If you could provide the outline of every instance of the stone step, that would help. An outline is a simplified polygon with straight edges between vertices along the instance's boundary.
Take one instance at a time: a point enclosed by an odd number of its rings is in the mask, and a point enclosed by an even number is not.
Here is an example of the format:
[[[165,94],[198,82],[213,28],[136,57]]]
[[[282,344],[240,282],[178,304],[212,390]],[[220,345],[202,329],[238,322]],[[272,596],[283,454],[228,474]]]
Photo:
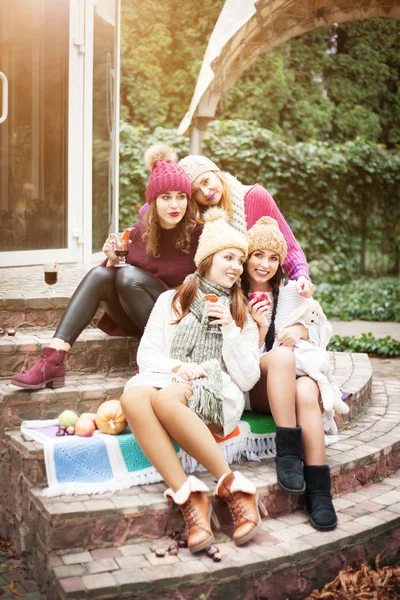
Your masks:
[[[66,361],[67,370],[83,373],[107,373],[111,371],[131,368],[136,369],[135,359],[139,340],[134,337],[109,336],[98,329],[86,328],[79,337],[68,354]],[[38,360],[43,347],[48,346],[54,334],[54,329],[41,329],[37,331],[32,331],[22,328],[17,330],[14,337],[6,336],[0,339],[0,377],[10,377],[15,374],[25,372]]]
[[[80,414],[84,412],[95,412],[100,404],[107,399],[119,398],[122,393],[125,383],[132,373],[130,370],[106,375],[87,375],[71,374],[67,376],[65,387],[55,390],[47,388],[33,392],[22,390],[12,385],[9,380],[0,380],[0,452],[4,445],[3,434],[4,430],[19,426],[23,420],[55,418],[65,409],[70,409]],[[366,410],[369,402],[372,379],[372,369],[367,355],[335,353],[331,355],[332,367],[341,376],[342,388],[352,394],[347,401],[351,412],[344,418],[337,417],[338,424],[343,427],[345,423],[355,419]],[[43,462],[43,454],[37,452],[41,449],[31,446],[32,442],[25,442],[16,430],[10,434],[11,449],[21,455],[19,459],[26,467],[28,473],[44,473],[44,468],[42,464],[37,467],[32,466],[32,462],[39,461]],[[44,475],[41,479],[31,479],[28,474],[22,473],[31,487],[46,486]]]
[[[1,427],[5,428],[19,425],[22,420],[52,418],[58,416],[60,407],[80,410],[83,406],[92,407],[94,402],[113,394],[117,398],[122,391],[123,385],[131,376],[136,367],[133,357],[137,342],[136,338],[111,337],[101,334],[103,336],[101,343],[105,349],[119,348],[115,353],[125,357],[119,370],[113,370],[107,375],[99,370],[91,374],[67,372],[65,387],[54,390],[46,388],[36,391],[24,390],[13,385],[9,377],[0,379],[0,445],[2,436]],[[341,389],[352,394],[349,400],[350,414],[344,419],[338,416],[337,421],[341,427],[346,420],[353,419],[366,408],[369,400],[372,380],[372,370],[368,355],[364,354],[336,353],[329,353],[332,371]],[[93,341],[91,331],[82,334],[83,353],[90,354],[88,348]],[[79,338],[72,350],[81,343]],[[74,360],[74,351],[70,360]],[[102,356],[99,351],[99,361]]]
[[[148,540],[126,545],[116,541],[114,548],[97,548],[92,545],[85,550],[70,548],[60,553],[51,553],[47,561],[47,569],[39,553],[35,556],[34,571],[40,575],[40,583],[48,600],[145,598],[149,600],[191,600],[196,598],[240,600],[254,598],[273,600],[285,598],[304,598],[336,577],[339,570],[351,566],[358,568],[361,561],[373,562],[379,552],[381,566],[397,562],[400,539],[400,471],[378,483],[373,483],[357,492],[344,494],[335,501],[339,523],[336,530],[329,532],[317,532],[308,522],[308,517],[302,510],[274,519],[268,518],[263,521],[259,533],[245,546],[237,547],[224,532],[217,533],[216,542],[222,555],[222,562],[214,562],[203,552],[193,555],[186,549],[181,549],[177,556],[156,557]],[[157,540],[157,546],[167,550],[172,539],[164,536]]]
[[[11,474],[5,478],[11,481],[8,498],[5,502],[5,520],[12,532],[20,531],[22,538],[12,540],[20,548],[31,552],[36,544],[44,553],[69,548],[85,548],[123,544],[141,537],[157,538],[183,522],[180,512],[167,504],[163,497],[164,483],[131,488],[127,490],[93,496],[46,498],[40,495],[40,488],[32,489],[36,482],[43,482],[44,470],[40,444],[24,440],[18,432],[7,432],[6,437],[10,454]],[[340,434],[339,442],[327,448],[327,456],[331,471],[333,494],[338,495],[354,492],[363,486],[392,475],[400,466],[400,398],[397,390],[386,392],[382,384],[375,383],[371,404],[363,417],[349,424]],[[271,516],[285,514],[299,507],[299,497],[288,495],[281,492],[277,485],[274,461],[270,459],[259,462],[244,462],[234,467],[255,482],[259,493]],[[213,491],[216,482],[208,472],[199,475]],[[223,523],[227,517],[218,503],[216,509]]]
[[[76,265],[60,265],[59,282],[53,287],[53,296],[49,297],[49,292],[43,278],[43,267],[38,266],[7,268],[0,269],[0,324],[4,329],[12,327],[16,328],[23,327],[34,329],[45,327],[55,327],[58,323],[71,296],[81,280],[95,264]]]
[[[118,371],[107,374],[89,374],[69,373],[66,378],[66,386],[55,390],[46,388],[36,391],[23,390],[11,384],[9,379],[0,380],[0,456],[4,448],[4,430],[11,428],[19,427],[23,420],[49,419],[56,418],[65,409],[73,410],[79,414],[86,412],[96,412],[98,407],[103,401],[111,399],[118,399],[122,393],[126,382],[132,375],[133,369]]]

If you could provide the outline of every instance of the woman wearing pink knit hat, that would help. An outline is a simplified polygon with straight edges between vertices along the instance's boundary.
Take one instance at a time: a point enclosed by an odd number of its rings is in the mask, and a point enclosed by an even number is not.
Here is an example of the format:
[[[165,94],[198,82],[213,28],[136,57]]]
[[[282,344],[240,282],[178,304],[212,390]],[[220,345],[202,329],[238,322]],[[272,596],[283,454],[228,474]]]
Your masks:
[[[11,383],[25,389],[34,390],[46,386],[55,388],[64,386],[66,355],[80,334],[94,317],[101,302],[105,304],[106,311],[97,326],[110,335],[141,335],[157,297],[166,290],[180,285],[186,276],[195,270],[194,258],[202,226],[195,223],[196,205],[190,201],[190,182],[184,171],[176,162],[175,152],[164,143],[150,148],[145,155],[145,163],[151,172],[146,191],[146,198],[149,208],[144,218],[129,229],[129,251],[125,261],[129,264],[124,268],[114,268],[119,261],[115,252],[116,234],[111,234],[104,243],[103,248],[106,258],[101,265],[92,269],[81,282],[71,299],[60,322],[49,347],[44,348],[38,362],[25,374],[14,375]]]

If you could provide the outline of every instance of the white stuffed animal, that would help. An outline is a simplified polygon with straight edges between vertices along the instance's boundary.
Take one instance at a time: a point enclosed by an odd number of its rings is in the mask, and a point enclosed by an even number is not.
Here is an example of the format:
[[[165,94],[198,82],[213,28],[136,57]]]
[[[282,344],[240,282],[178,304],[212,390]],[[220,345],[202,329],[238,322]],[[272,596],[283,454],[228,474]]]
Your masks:
[[[301,340],[295,345],[294,350],[297,370],[313,379],[317,382],[320,392],[326,418],[334,425],[332,409],[338,414],[346,414],[350,411],[348,405],[342,401],[340,389],[332,375],[327,354],[325,350],[331,336],[332,329],[326,318],[319,303],[313,299],[309,299],[292,312],[283,327],[288,327],[297,323],[302,322],[308,326],[313,325],[317,327],[320,345],[311,344],[310,341]]]

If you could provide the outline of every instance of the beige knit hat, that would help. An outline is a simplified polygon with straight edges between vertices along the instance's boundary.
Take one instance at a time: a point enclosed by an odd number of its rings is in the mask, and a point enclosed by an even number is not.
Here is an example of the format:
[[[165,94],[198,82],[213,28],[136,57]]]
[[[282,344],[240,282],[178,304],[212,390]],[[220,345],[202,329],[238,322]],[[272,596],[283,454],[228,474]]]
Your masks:
[[[282,266],[287,256],[287,245],[284,237],[279,228],[277,221],[271,217],[265,216],[259,219],[248,231],[246,237],[249,247],[248,252],[250,256],[255,250],[265,249],[275,252],[279,257],[279,261]]]
[[[201,175],[207,172],[211,171],[216,172],[220,172],[220,168],[212,161],[205,156],[197,155],[189,155],[184,158],[180,160],[178,164],[183,168],[191,183]]]
[[[212,207],[206,211],[203,215],[205,222],[204,228],[199,240],[197,251],[194,260],[197,268],[203,260],[221,250],[229,248],[236,248],[242,250],[246,260],[248,253],[248,244],[244,236],[239,232],[228,224],[229,218],[226,212],[222,209],[218,207]]]

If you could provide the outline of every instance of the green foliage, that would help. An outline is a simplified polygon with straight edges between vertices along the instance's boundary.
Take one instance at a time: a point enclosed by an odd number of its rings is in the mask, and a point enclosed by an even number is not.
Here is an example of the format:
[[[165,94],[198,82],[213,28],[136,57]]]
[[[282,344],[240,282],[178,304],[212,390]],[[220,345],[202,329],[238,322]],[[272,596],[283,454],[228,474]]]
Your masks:
[[[400,144],[400,22],[395,19],[378,18],[338,24],[332,27],[317,29],[293,39],[261,56],[230,91],[219,109],[221,118],[256,120],[260,126],[284,135],[293,142],[312,138],[344,141],[361,135],[392,147]],[[185,3],[174,0],[126,0],[122,5],[121,60],[121,115],[124,120],[153,129],[158,126],[176,127],[188,108],[209,38],[225,0],[207,0]]]
[[[328,318],[346,321],[357,319],[369,321],[391,321],[400,322],[400,281],[392,276],[377,279],[365,278],[353,279],[350,283],[337,285],[339,284],[319,283],[314,298],[319,301]]]
[[[338,335],[332,336],[327,349],[331,351],[346,352],[360,352],[382,357],[400,357],[400,342],[389,336],[377,339],[370,332],[366,334],[362,334],[358,339],[354,336],[346,336],[342,337]]]
[[[203,0],[199,2],[183,2],[176,0],[128,0],[122,3],[121,28],[121,115],[124,120],[154,128],[160,126],[177,126],[187,109],[193,92],[208,40],[225,0]]]
[[[244,184],[261,183],[271,192],[305,252],[309,262],[318,261],[311,273],[316,280],[325,280],[328,275],[340,282],[363,263],[361,240],[376,232],[377,228],[384,231],[393,248],[399,248],[400,214],[400,156],[360,137],[342,144],[332,144],[313,140],[306,143],[288,144],[284,138],[260,127],[254,122],[232,121],[213,121],[203,135],[203,153],[213,159],[221,168],[237,176]]]
[[[332,27],[315,30],[293,39],[261,56],[229,92],[219,114],[221,118],[256,120],[259,124],[294,141],[306,140],[310,138],[329,139],[340,142],[360,136],[393,147],[400,144],[400,21],[393,19],[378,18],[338,24]]]

